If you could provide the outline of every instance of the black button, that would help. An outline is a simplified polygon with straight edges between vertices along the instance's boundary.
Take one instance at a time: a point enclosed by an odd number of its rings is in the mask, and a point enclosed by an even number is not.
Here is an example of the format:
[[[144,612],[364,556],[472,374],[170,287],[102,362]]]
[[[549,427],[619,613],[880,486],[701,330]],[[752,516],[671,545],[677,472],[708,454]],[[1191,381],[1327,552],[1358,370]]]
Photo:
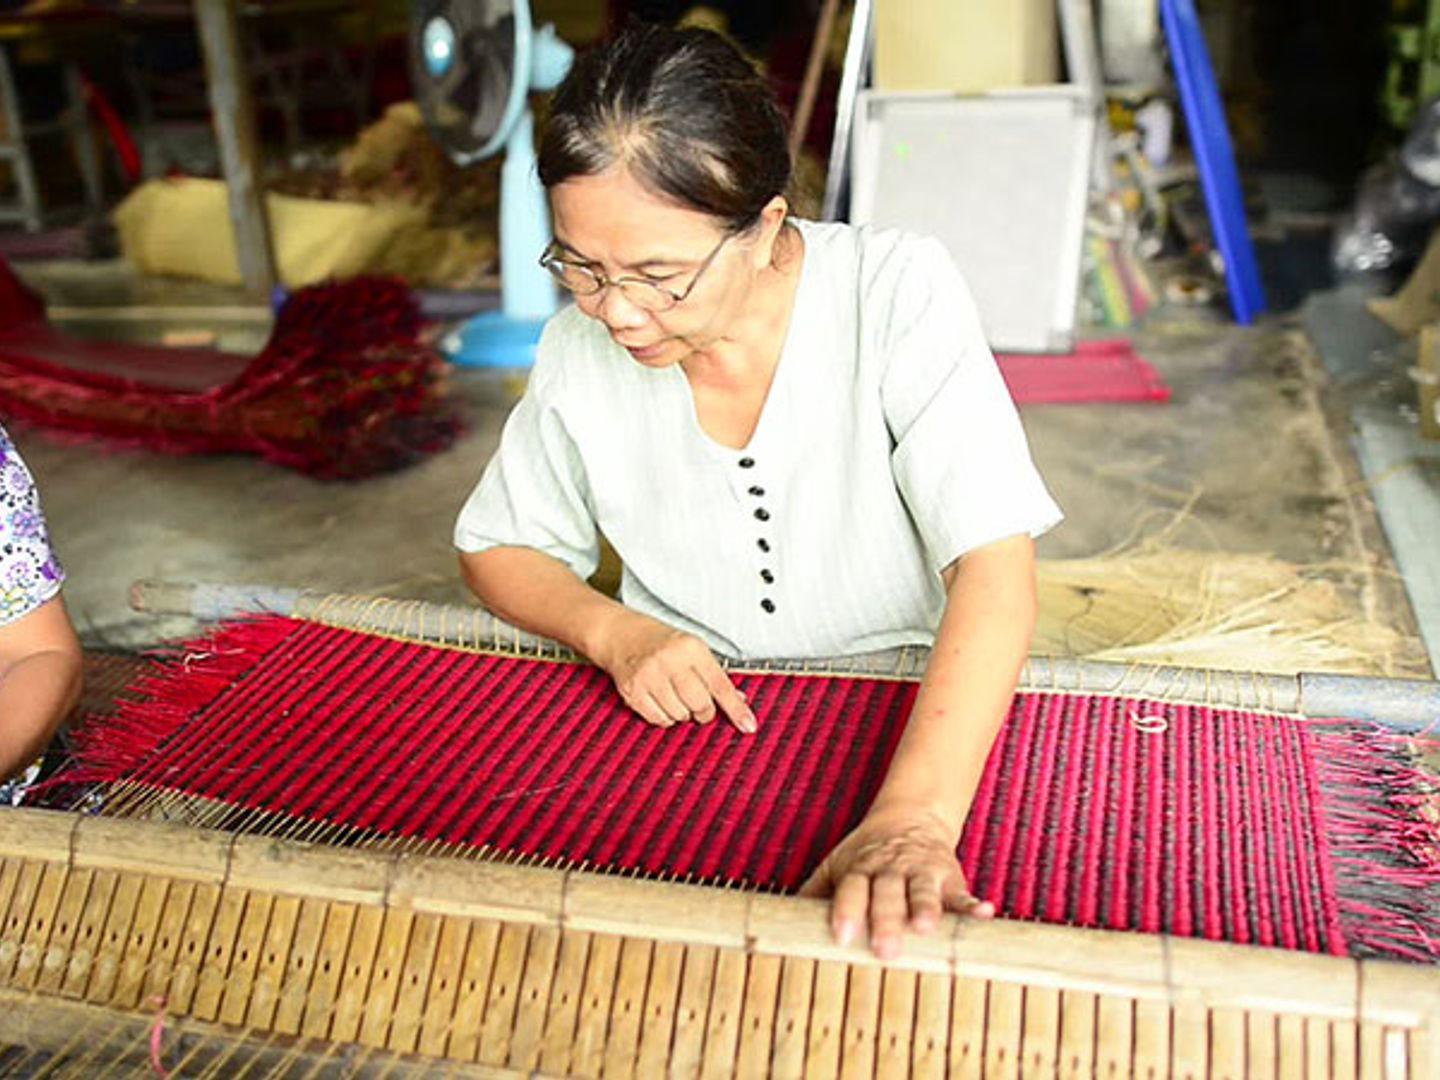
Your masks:
[[[753,467],[755,463],[753,458],[747,456],[740,459],[738,463],[741,468],[745,468],[747,469]]]
[[[765,493],[764,488],[757,486],[753,486],[748,489],[749,494],[756,497],[762,497]]]
[[[763,508],[760,508],[755,511],[754,516],[759,520],[764,521],[768,521],[770,517],[768,511]]]
[[[763,581],[768,584],[774,582],[774,575],[770,570],[765,569],[760,572],[760,575]]]
[[[763,552],[768,552],[771,550],[770,545],[766,539],[758,539],[758,548]]]
[[[771,599],[766,598],[762,600],[760,605],[765,612],[772,613],[775,611],[775,605]]]

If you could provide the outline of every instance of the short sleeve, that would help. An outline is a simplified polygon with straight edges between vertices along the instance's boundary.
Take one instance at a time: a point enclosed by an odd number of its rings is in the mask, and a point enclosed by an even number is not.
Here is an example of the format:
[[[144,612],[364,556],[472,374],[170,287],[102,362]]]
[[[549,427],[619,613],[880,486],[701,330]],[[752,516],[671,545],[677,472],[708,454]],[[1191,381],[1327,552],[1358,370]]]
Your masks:
[[[892,470],[898,487],[924,543],[932,568],[939,571],[967,552],[991,542],[1023,533],[1038,537],[1063,518],[1033,463],[1020,419],[987,343],[971,296],[950,255],[937,240],[912,240],[904,246],[904,258],[891,276],[895,288],[880,346],[886,352],[882,388],[883,408],[893,441]]]
[[[529,387],[506,420],[498,450],[460,512],[454,535],[455,546],[463,552],[476,553],[495,547],[514,546],[531,548],[564,562],[581,578],[589,578],[599,564],[599,539],[591,508],[590,489],[581,455],[554,402],[549,397],[550,382],[537,365]]]
[[[4,431],[0,428],[0,625],[9,624],[27,615],[59,593],[64,577],[60,563],[52,551],[39,497],[30,472]]]

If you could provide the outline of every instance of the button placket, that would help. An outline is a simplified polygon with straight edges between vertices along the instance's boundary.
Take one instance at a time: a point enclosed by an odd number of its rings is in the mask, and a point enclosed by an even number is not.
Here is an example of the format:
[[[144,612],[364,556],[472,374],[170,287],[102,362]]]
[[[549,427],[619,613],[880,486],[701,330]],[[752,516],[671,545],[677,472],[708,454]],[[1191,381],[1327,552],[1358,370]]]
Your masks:
[[[754,499],[762,499],[766,493],[764,486],[758,483],[751,483],[745,493]],[[753,511],[754,518],[763,523],[767,522],[772,518],[769,511],[764,505],[757,505]],[[776,604],[770,596],[762,596],[760,603],[761,609],[768,614],[773,614],[776,610]],[[760,578],[765,585],[772,585],[776,579],[772,570],[767,566],[760,569]],[[740,458],[737,464],[742,470],[752,470],[756,464],[755,459],[748,455]],[[766,537],[762,536],[757,539],[757,546],[761,552],[768,555],[773,548]]]

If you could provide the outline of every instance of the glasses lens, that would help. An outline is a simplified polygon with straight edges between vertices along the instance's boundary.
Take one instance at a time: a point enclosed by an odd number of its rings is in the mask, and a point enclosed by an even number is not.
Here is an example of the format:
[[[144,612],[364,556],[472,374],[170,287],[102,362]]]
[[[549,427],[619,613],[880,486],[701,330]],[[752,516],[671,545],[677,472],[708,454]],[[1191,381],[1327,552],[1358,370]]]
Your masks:
[[[598,279],[588,268],[559,260],[548,260],[545,265],[558,282],[567,289],[579,295],[592,294],[600,289],[601,284]]]
[[[657,285],[637,280],[624,280],[618,284],[627,301],[639,308],[649,311],[662,311],[674,306],[676,299],[674,295]]]

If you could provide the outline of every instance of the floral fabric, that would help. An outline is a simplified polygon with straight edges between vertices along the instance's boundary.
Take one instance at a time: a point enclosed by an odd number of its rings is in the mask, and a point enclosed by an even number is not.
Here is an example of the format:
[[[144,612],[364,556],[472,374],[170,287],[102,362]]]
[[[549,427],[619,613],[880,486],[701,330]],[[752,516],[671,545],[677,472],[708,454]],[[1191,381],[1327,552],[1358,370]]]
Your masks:
[[[58,593],[65,574],[50,546],[47,528],[32,476],[4,429],[0,425],[0,625],[11,623],[33,611]]]

